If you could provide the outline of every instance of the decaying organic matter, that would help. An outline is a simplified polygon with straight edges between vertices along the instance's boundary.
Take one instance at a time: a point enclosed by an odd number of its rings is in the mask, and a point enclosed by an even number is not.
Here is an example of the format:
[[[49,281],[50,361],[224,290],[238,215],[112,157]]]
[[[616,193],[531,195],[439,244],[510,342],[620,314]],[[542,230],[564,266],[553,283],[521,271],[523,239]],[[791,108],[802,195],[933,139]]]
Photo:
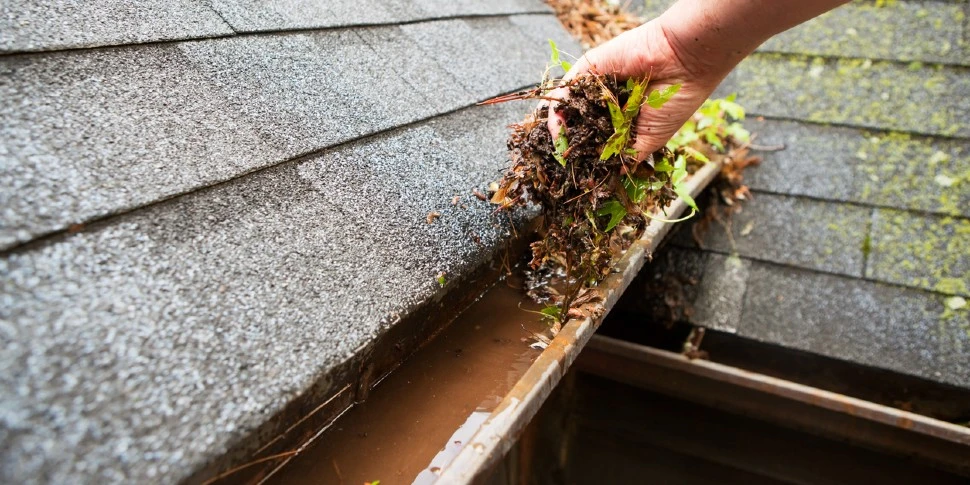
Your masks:
[[[695,211],[696,206],[686,189],[686,180],[696,167],[740,147],[747,139],[747,132],[728,118],[743,119],[743,111],[732,99],[709,101],[667,146],[643,158],[630,148],[636,136],[634,122],[641,109],[662,109],[665,102],[675,95],[680,86],[648,91],[649,79],[616,80],[613,76],[590,72],[566,82],[548,78],[536,89],[497,98],[486,103],[526,98],[548,99],[553,88],[565,86],[570,94],[559,102],[557,111],[565,117],[565,127],[554,140],[547,127],[548,106],[540,106],[523,121],[513,125],[508,144],[512,164],[494,188],[491,199],[501,210],[534,203],[542,210],[537,240],[531,244],[530,295],[536,300],[550,305],[544,313],[558,321],[580,310],[579,306],[596,298],[590,290],[609,274],[618,255],[641,236],[650,219],[666,219],[665,208],[679,196]],[[563,64],[553,44],[553,64]]]

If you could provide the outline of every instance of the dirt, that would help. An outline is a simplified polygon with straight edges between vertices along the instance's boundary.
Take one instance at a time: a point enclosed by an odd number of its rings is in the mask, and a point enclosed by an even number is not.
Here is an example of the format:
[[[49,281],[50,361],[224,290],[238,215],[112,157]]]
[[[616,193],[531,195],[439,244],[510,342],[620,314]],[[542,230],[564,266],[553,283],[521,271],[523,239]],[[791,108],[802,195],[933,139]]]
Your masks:
[[[529,97],[547,99],[549,91],[556,86],[567,86],[568,93],[556,110],[564,116],[565,130],[555,141],[547,128],[548,108],[542,106],[520,123],[513,125],[508,144],[511,163],[503,178],[493,188],[492,201],[504,209],[535,203],[541,208],[539,239],[532,244],[531,285],[534,299],[560,309],[549,313],[563,319],[577,302],[609,274],[616,259],[631,243],[640,237],[649,220],[664,216],[664,209],[677,198],[679,185],[701,160],[696,150],[679,146],[674,152],[664,147],[640,161],[630,147],[636,138],[633,122],[641,109],[659,109],[677,90],[647,92],[648,79],[619,81],[613,77],[592,72],[582,75],[567,83],[547,80],[533,91],[497,98],[496,102]]]

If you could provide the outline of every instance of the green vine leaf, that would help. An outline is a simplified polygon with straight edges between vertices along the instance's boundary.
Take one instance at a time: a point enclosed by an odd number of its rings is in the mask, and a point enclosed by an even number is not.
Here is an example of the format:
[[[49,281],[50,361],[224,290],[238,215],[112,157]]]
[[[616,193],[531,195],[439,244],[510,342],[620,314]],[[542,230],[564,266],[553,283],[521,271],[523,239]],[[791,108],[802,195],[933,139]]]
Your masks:
[[[619,202],[615,200],[610,200],[602,205],[596,212],[596,216],[610,216],[610,218],[603,232],[608,232],[617,226],[627,214],[625,207]]]
[[[615,132],[624,129],[626,125],[626,119],[624,116],[623,110],[615,103],[614,104],[611,100],[607,100],[607,104],[610,112],[612,124]]]
[[[681,89],[681,84],[675,84],[665,88],[661,91],[655,90],[651,91],[647,99],[647,104],[652,108],[659,109],[677,93]]]
[[[552,322],[558,322],[561,317],[561,309],[557,306],[553,305],[549,305],[540,310],[540,313],[546,318],[554,321]]]
[[[709,158],[701,152],[693,148],[688,146],[684,146],[683,148],[686,153],[696,160],[705,163],[710,163]]]
[[[560,52],[556,44],[552,39],[548,39],[549,44],[551,49],[551,63],[554,65],[559,65],[563,69],[564,73],[569,71],[572,66],[569,62],[562,60],[560,56]]]
[[[565,167],[567,163],[565,158],[565,154],[568,148],[568,141],[566,133],[566,129],[564,127],[560,129],[559,134],[554,143],[555,151],[554,155],[557,161],[564,167]]]

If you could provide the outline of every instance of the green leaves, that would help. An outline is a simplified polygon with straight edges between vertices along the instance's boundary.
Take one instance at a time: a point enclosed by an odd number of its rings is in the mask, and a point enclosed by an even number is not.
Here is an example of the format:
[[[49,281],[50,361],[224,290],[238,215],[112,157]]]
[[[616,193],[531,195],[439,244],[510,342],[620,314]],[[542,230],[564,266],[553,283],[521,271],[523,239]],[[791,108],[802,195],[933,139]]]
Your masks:
[[[613,156],[621,154],[635,156],[636,152],[628,148],[629,140],[633,123],[639,113],[648,79],[637,81],[631,78],[627,80],[626,89],[628,96],[627,101],[622,108],[612,100],[607,100],[614,132],[607,141],[599,159],[604,161]]]
[[[609,200],[600,207],[596,212],[596,216],[609,216],[610,218],[603,232],[608,232],[617,226],[627,214],[625,207],[619,202],[615,200]]]
[[[729,137],[740,143],[747,142],[750,138],[750,134],[739,122],[745,118],[745,110],[735,102],[737,96],[733,94],[723,99],[710,99],[705,101],[693,119],[688,121],[667,144],[668,149],[675,150],[682,147],[689,150],[689,154],[695,158],[702,161],[706,158],[697,157],[700,153],[687,146],[696,141],[700,140],[714,147],[722,153],[725,149],[725,143]]]
[[[558,322],[561,317],[561,310],[558,306],[554,305],[550,305],[543,308],[540,312],[544,317],[549,319],[554,322]]]
[[[654,90],[648,95],[647,104],[652,108],[659,109],[679,91],[682,85],[680,84],[675,84],[665,88],[662,91]]]
[[[686,167],[686,158],[682,155],[677,157],[673,166],[673,170],[671,174],[671,182],[674,192],[696,213],[698,208],[687,187],[686,182],[688,174]]]
[[[623,185],[626,190],[628,196],[633,202],[638,204],[642,202],[647,193],[661,190],[664,185],[664,182],[660,180],[655,180],[651,181],[630,176],[623,178]]]
[[[688,146],[684,146],[683,148],[686,153],[696,160],[705,163],[709,163],[710,159],[705,155],[701,152],[693,148]]]
[[[633,123],[637,117],[643,104],[647,104],[653,108],[658,109],[678,92],[681,86],[680,84],[672,85],[660,91],[654,90],[644,99],[649,79],[636,80],[631,78],[627,80],[625,88],[627,96],[626,102],[622,108],[612,100],[607,100],[614,132],[607,141],[599,159],[604,161],[615,155],[625,155],[633,157],[637,155],[636,151],[628,147]]]
[[[555,151],[554,156],[559,163],[564,167],[565,167],[567,163],[565,158],[565,154],[568,148],[568,141],[565,127],[561,127],[557,138],[555,139],[554,144]]]
[[[643,96],[646,90],[648,79],[644,79],[638,82],[628,78],[626,85],[629,96],[628,100],[624,108],[624,117],[631,122],[635,119],[643,103]]]
[[[572,64],[566,61],[562,60],[560,56],[560,52],[556,44],[553,40],[549,39],[548,41],[551,49],[551,64],[560,66],[564,72],[568,72],[571,68]]]

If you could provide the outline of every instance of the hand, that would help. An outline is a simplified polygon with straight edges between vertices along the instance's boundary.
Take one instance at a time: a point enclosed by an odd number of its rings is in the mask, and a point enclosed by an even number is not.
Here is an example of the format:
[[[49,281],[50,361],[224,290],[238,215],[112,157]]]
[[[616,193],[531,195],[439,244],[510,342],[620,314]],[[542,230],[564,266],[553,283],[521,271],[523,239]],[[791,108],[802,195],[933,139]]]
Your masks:
[[[636,137],[633,146],[641,161],[664,145],[701,105],[730,71],[759,45],[772,36],[840,5],[849,0],[679,0],[658,18],[625,33],[586,53],[564,77],[566,81],[593,69],[600,74],[614,74],[620,79],[650,77],[649,90],[662,89],[673,84],[682,84],[678,93],[659,110],[647,107],[641,110],[635,125]],[[548,126],[553,139],[557,138],[563,122],[562,116],[555,113],[555,102],[551,102]],[[550,93],[548,97],[561,98],[568,96],[568,89],[560,88]]]
[[[682,84],[680,89],[660,110],[643,105],[635,124],[635,139],[632,146],[637,151],[639,160],[643,160],[666,143],[695,112],[710,95],[726,74],[712,71],[703,71],[685,66],[660,23],[658,18],[641,26],[626,32],[606,43],[589,51],[579,60],[563,78],[566,82],[590,70],[605,75],[615,75],[620,80],[649,77],[650,82],[648,90],[661,90],[673,84]],[[557,102],[551,101],[548,124],[551,135],[556,139],[565,120],[555,109]],[[562,98],[568,95],[568,88],[558,88],[547,95],[553,98]]]

